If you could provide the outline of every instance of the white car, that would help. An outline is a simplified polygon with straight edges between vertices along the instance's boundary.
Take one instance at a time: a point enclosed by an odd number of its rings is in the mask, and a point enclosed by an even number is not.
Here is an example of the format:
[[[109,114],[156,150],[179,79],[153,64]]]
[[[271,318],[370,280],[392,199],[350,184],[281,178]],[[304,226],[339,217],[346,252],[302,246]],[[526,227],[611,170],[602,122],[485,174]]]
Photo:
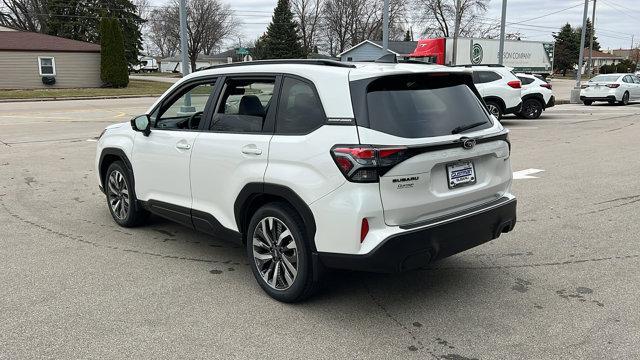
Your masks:
[[[500,120],[503,115],[519,113],[522,107],[521,90],[521,82],[512,71],[512,69],[501,65],[464,65],[464,67],[468,67],[473,69],[473,77],[475,85],[482,97],[490,113]]]
[[[253,274],[264,291],[277,300],[288,302],[300,301],[314,292],[324,268],[393,272],[416,268],[481,244],[512,230],[516,222],[516,198],[511,194],[512,174],[508,131],[486,111],[475,88],[469,70],[411,64],[343,63],[326,60],[280,60],[227,64],[196,72],[179,80],[144,113],[128,122],[109,126],[98,139],[96,160],[97,180],[106,196],[106,204],[116,224],[127,227],[142,224],[149,212],[171,219],[191,228],[235,240],[244,245]]]
[[[636,100],[640,99],[640,79],[633,74],[620,74],[605,74],[597,75],[581,86],[580,99],[585,105],[590,105],[595,101],[605,101],[611,104],[618,103],[622,105],[627,105],[632,100]]]
[[[522,110],[516,114],[520,117],[528,119],[536,119],[540,117],[543,111],[555,105],[555,98],[552,89],[552,85],[541,78],[537,76],[529,74],[518,73],[516,74],[522,85]]]

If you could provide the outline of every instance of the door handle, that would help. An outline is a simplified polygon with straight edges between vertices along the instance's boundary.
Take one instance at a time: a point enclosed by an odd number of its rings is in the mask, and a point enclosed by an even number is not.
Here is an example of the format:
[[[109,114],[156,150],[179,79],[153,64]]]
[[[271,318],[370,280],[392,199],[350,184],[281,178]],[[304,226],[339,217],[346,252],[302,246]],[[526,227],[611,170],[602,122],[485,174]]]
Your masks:
[[[251,144],[252,145],[247,145],[243,147],[241,151],[242,151],[243,154],[254,155],[260,155],[262,154],[262,150],[256,147],[255,145]]]
[[[183,150],[189,150],[191,147],[191,145],[185,142],[178,142],[175,147],[178,149]]]

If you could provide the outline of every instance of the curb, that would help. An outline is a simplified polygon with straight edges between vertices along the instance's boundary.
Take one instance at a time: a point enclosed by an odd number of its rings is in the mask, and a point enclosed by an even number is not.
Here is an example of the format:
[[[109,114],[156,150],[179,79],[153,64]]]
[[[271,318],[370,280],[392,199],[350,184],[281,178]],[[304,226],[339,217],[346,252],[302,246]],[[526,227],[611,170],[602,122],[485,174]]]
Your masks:
[[[90,100],[111,99],[134,98],[158,97],[163,94],[161,93],[157,94],[133,95],[125,95],[103,96],[81,97],[63,97],[55,98],[57,97],[39,98],[27,98],[19,99],[21,98],[11,99],[0,99],[0,103],[19,102],[30,102],[53,101],[80,100]]]
[[[568,100],[556,100],[555,103],[555,105],[559,105],[570,104],[570,101]]]

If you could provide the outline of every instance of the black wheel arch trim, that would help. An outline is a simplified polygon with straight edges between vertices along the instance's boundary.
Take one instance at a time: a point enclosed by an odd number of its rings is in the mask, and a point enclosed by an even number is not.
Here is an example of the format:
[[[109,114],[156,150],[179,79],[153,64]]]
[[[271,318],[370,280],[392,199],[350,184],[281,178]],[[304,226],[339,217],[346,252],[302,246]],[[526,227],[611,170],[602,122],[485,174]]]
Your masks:
[[[492,102],[496,103],[500,106],[502,111],[505,111],[506,107],[505,103],[500,97],[492,96],[486,96],[488,97],[484,97],[483,100],[485,103],[486,104],[488,102]]]
[[[250,220],[248,211],[251,207],[252,202],[259,197],[264,195],[282,198],[292,205],[301,217],[304,223],[306,234],[310,240],[310,244],[312,252],[316,253],[315,238],[316,226],[314,217],[310,208],[298,194],[290,188],[286,186],[269,183],[260,183],[256,182],[246,184],[239,193],[234,204],[234,214],[237,226],[240,233],[244,234],[247,225]]]
[[[104,159],[108,156],[116,156],[122,160],[129,171],[129,173],[132,182],[131,187],[135,190],[135,179],[132,164],[123,150],[118,148],[108,147],[102,150],[100,157],[98,168],[99,173],[100,177],[100,187],[104,190],[104,181],[106,173],[102,172],[107,170],[105,167],[103,170],[103,165]]]
[[[522,97],[522,103],[524,104],[525,101],[532,99],[539,101],[543,108],[544,110],[546,107],[546,103],[542,94],[538,93],[534,93],[532,94],[528,94]]]

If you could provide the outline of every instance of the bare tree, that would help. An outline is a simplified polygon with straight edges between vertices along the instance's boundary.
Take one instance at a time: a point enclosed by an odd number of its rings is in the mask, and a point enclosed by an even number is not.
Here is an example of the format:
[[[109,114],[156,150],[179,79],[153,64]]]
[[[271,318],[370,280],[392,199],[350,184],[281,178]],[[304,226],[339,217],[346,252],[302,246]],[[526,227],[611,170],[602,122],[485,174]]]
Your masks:
[[[333,56],[345,50],[350,38],[349,38],[351,23],[355,20],[354,13],[349,5],[354,1],[352,0],[327,0],[324,7],[324,17],[325,35],[332,40],[330,54]]]
[[[307,54],[313,51],[316,44],[316,38],[318,30],[320,26],[321,18],[321,13],[323,5],[323,0],[292,0],[291,3],[292,7],[292,11],[299,24],[299,28],[303,47],[305,54]]]
[[[174,56],[179,48],[179,37],[174,27],[179,24],[179,20],[176,21],[170,17],[175,15],[170,6],[164,6],[164,7],[153,9],[149,14],[147,19],[148,29],[148,38],[149,40],[157,50],[161,57],[167,57]]]
[[[423,26],[422,34],[428,36],[435,36],[450,37],[454,36],[454,31],[456,15],[456,0],[415,0],[415,8],[422,9],[419,19]],[[489,0],[460,0],[460,26],[459,35],[465,37],[486,37],[496,28],[496,21],[484,21],[483,16],[487,10]]]
[[[46,32],[46,27],[48,16],[48,0],[2,0],[2,5],[0,5],[0,25],[10,27],[19,30],[35,32]]]

